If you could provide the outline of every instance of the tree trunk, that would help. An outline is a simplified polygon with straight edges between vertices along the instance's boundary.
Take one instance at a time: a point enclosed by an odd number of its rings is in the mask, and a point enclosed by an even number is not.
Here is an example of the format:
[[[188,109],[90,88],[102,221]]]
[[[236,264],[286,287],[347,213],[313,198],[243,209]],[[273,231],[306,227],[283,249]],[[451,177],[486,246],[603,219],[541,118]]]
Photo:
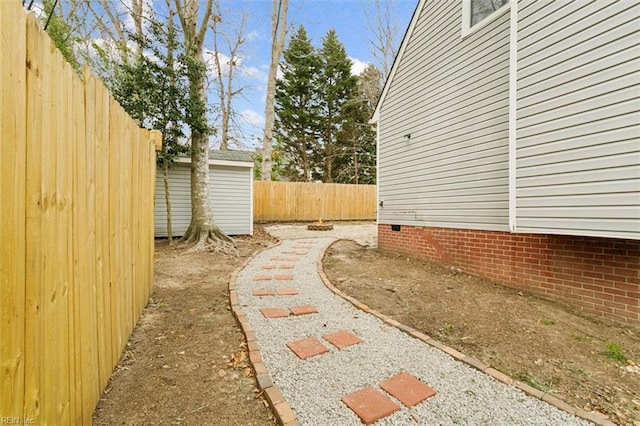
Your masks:
[[[170,245],[173,241],[172,234],[172,222],[171,207],[169,189],[169,179],[168,175],[169,169],[169,162],[164,158],[162,162],[163,176],[164,189],[165,195],[165,200],[167,219],[167,236]]]
[[[272,27],[271,38],[272,42],[271,51],[271,61],[268,76],[267,94],[265,108],[265,123],[263,139],[262,166],[261,180],[270,182],[272,169],[272,146],[274,117],[275,113],[274,109],[276,80],[279,62],[284,46],[284,40],[286,32],[286,25],[288,4],[288,0],[273,0],[271,22]]]
[[[212,10],[212,0],[207,0],[206,7],[199,30],[197,26],[198,12],[198,0],[185,0],[184,4],[179,0],[175,0],[185,39],[187,55],[194,68],[189,74],[189,94],[193,104],[197,104],[192,111],[194,116],[190,124],[191,134],[191,204],[192,212],[190,224],[181,241],[193,246],[193,250],[199,251],[210,250],[222,251],[235,250],[232,239],[226,235],[216,226],[213,215],[213,210],[209,193],[209,136],[206,113],[207,99],[204,74],[205,66],[203,55],[203,44]]]

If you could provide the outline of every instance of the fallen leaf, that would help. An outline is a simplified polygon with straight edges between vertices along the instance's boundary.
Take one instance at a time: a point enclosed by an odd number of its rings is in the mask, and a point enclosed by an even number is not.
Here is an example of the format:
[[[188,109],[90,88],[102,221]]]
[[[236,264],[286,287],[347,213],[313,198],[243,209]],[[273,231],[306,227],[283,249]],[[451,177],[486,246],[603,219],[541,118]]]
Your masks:
[[[244,378],[245,377],[250,377],[252,373],[252,372],[251,368],[247,367],[245,367],[242,374]]]
[[[221,378],[226,376],[226,374],[227,374],[225,370],[221,369],[218,372],[219,377],[221,377]]]

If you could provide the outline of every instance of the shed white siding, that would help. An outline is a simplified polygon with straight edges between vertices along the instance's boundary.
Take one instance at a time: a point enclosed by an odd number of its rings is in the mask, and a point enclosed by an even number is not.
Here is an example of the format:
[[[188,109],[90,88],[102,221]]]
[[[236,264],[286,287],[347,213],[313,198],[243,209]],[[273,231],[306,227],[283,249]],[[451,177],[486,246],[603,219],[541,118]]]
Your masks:
[[[407,36],[402,54],[394,66],[394,72],[379,106],[378,137],[378,183],[379,199],[384,203],[379,209],[379,223],[508,231],[508,223],[509,19],[508,11],[499,15],[496,19],[465,37],[461,37],[462,1],[426,1]]]
[[[518,15],[516,193],[516,230],[526,232],[631,238],[640,239],[640,4],[635,1],[556,2],[527,0],[519,2]]]
[[[169,190],[172,220],[172,231],[173,237],[177,237],[182,236],[188,227],[191,218],[190,185],[190,171],[189,164],[177,163],[169,170]],[[156,170],[155,213],[155,237],[167,237],[167,221],[163,174],[162,169]]]
[[[252,171],[250,167],[221,166],[212,164],[210,168],[210,191],[216,224],[224,232],[229,235],[251,235],[253,231],[253,190]],[[191,219],[190,182],[190,165],[186,163],[177,163],[169,170],[169,190],[172,213],[172,230],[174,236],[182,236],[188,227]],[[162,171],[158,169],[156,183],[155,222],[155,237],[167,237],[166,207]]]

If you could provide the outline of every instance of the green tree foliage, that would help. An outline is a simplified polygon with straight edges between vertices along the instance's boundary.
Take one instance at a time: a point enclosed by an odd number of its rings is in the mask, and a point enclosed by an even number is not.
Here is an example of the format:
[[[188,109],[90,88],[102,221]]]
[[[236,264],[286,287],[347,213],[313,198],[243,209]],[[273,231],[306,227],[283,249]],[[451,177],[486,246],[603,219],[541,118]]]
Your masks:
[[[277,83],[275,99],[275,134],[284,154],[283,167],[283,178],[295,181],[320,180],[324,182],[359,183],[375,183],[375,137],[368,123],[372,112],[371,103],[367,98],[364,83],[359,84],[359,79],[351,73],[352,62],[334,30],[330,30],[323,39],[321,49],[315,49],[305,30],[301,25],[291,39],[283,55],[284,59],[281,65],[283,76]]]
[[[346,136],[344,130],[345,126],[349,126],[349,121],[358,117],[349,114],[348,106],[356,94],[357,77],[351,74],[352,63],[347,54],[343,44],[339,41],[335,30],[331,29],[324,38],[319,54],[321,59],[321,65],[317,79],[319,92],[320,122],[320,138],[316,140],[316,149],[314,150],[315,178],[320,179],[324,182],[332,182],[339,171],[334,169],[334,165],[350,142],[339,136]]]
[[[138,120],[141,126],[163,131],[163,148],[158,156],[159,162],[167,161],[172,162],[177,155],[188,152],[188,147],[184,142],[185,138],[184,129],[192,107],[189,102],[187,80],[190,69],[180,48],[174,26],[158,21],[150,21],[148,29],[148,34],[140,38],[131,36],[142,49],[142,53],[127,61],[116,61],[113,67],[113,74],[106,82],[114,97],[133,119]]]
[[[169,240],[172,240],[171,215],[171,207],[169,195],[168,171],[178,155],[188,153],[189,147],[185,142],[184,130],[194,107],[188,94],[188,80],[189,72],[193,72],[179,43],[171,15],[168,22],[150,21],[147,36],[138,35],[132,37],[138,49],[130,60],[117,60],[113,63],[111,76],[106,81],[113,95],[132,118],[136,119],[144,127],[161,130],[163,134],[162,150],[158,153],[157,160],[163,172],[165,196],[167,211],[167,227]]]
[[[284,76],[276,82],[275,107],[276,118],[275,123],[275,133],[277,141],[281,144],[283,152],[289,162],[284,169],[284,177],[293,181],[309,181],[311,177],[311,158],[315,141],[317,136],[319,122],[318,85],[317,81],[321,61],[310,40],[304,27],[300,26],[291,39],[287,48],[283,53],[283,61],[280,65]]]
[[[74,51],[74,47],[75,39],[68,23],[59,15],[55,9],[56,4],[54,0],[43,0],[44,13],[41,18],[42,24],[46,26],[46,32],[48,33],[55,45],[62,54],[68,63],[78,72],[81,66]],[[57,7],[59,8],[62,6],[58,4]]]
[[[348,118],[345,122],[340,134],[339,139],[344,142],[341,153],[336,160],[334,181],[339,183],[376,184],[376,133],[368,121],[372,116],[382,89],[382,72],[370,63],[363,71],[358,79],[356,95],[345,104],[345,113]]]

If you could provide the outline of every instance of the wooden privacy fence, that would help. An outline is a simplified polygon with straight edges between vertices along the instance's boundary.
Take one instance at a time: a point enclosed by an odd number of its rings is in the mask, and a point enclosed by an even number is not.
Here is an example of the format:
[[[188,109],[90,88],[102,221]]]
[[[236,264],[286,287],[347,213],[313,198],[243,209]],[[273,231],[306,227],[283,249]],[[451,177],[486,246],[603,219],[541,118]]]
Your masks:
[[[63,425],[90,424],[92,413],[134,326],[149,297],[153,276],[153,206],[155,167],[154,143],[161,134],[140,129],[108,94],[104,86],[87,72],[79,79],[32,16],[27,16],[18,0],[0,1],[0,230],[0,414],[2,422]]]
[[[376,185],[327,184],[323,183],[254,181],[254,221],[314,221],[319,219],[326,220],[374,220],[376,216]]]

